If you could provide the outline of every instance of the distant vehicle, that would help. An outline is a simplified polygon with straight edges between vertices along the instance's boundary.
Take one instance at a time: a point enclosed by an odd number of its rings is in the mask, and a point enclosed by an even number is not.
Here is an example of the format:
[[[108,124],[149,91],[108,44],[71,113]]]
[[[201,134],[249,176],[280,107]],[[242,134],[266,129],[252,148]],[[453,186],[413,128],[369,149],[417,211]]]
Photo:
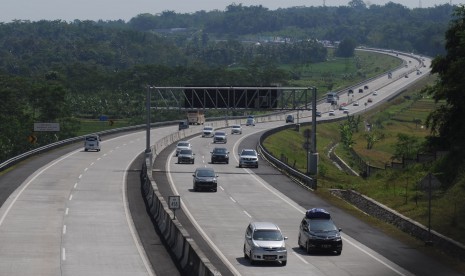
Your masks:
[[[319,111],[316,111],[316,117],[321,117],[322,115],[323,114]]]
[[[368,85],[365,85],[364,88],[365,90],[369,89]]]
[[[201,167],[196,169],[193,175],[193,187],[194,191],[206,190],[210,190],[216,192],[217,190],[217,178],[218,176],[212,168]]]
[[[187,112],[187,119],[189,124],[194,124],[198,125],[206,123],[205,122],[205,116],[203,111],[199,110],[190,110],[188,111]]]
[[[287,115],[286,118],[286,123],[294,123],[294,119],[293,115]]]
[[[214,133],[214,128],[211,126],[204,126],[202,133],[202,137],[212,137]]]
[[[377,90],[376,89],[374,92],[373,90],[373,96],[379,95],[378,94]]]
[[[335,111],[333,110],[329,110],[329,111],[328,115],[331,116],[335,116]]]
[[[408,74],[407,75],[406,73],[405,78],[408,78]]]
[[[356,102],[353,102],[353,106],[359,106],[359,102],[358,101],[354,101]]]
[[[343,110],[348,108],[346,106],[348,105],[345,103],[341,103],[340,108],[339,106],[339,110]]]
[[[358,91],[359,93],[363,93],[364,91],[361,87]]]
[[[353,89],[349,89],[348,92],[348,94],[353,94],[354,93]]]
[[[84,149],[86,152],[90,150],[100,151],[100,143],[101,139],[99,135],[93,134],[94,135],[89,135],[85,136],[84,141]]]
[[[310,253],[314,251],[319,251],[334,252],[338,255],[341,254],[343,245],[341,235],[340,236],[341,229],[336,227],[330,215],[326,210],[319,208],[313,208],[308,210],[301,222],[299,229],[298,242],[298,246]]]
[[[193,149],[181,149],[177,156],[178,158],[178,164],[187,163],[194,164],[195,162],[195,155],[192,150]]]
[[[243,149],[240,154],[239,159],[239,168],[246,167],[253,167],[258,168],[258,153],[253,149]]]
[[[246,126],[255,126],[255,119],[256,118],[252,117],[249,116],[246,121]]]
[[[328,92],[326,95],[326,102],[329,103],[337,102],[339,99],[339,97],[337,93],[335,92]]]
[[[215,147],[211,153],[211,162],[212,164],[224,162],[223,163],[229,164],[229,151],[225,148]]]
[[[180,141],[177,143],[176,150],[176,156],[178,156],[180,151],[184,149],[192,149],[192,147],[190,143],[186,141]]]
[[[246,229],[243,248],[244,258],[249,259],[251,264],[254,265],[256,261],[275,262],[281,262],[282,267],[287,265],[287,251],[285,241],[289,238],[284,237],[280,229],[276,224],[269,222],[250,222]]]
[[[179,122],[179,130],[186,129],[190,128],[189,127],[189,124],[187,120],[185,121],[183,121]]]
[[[222,131],[217,131],[214,133],[213,142],[214,143],[227,143],[227,136],[226,132]]]
[[[242,134],[242,129],[241,125],[232,125],[231,130],[231,134]]]
[[[373,99],[372,101],[372,98],[368,98],[367,101],[368,103],[372,103]]]

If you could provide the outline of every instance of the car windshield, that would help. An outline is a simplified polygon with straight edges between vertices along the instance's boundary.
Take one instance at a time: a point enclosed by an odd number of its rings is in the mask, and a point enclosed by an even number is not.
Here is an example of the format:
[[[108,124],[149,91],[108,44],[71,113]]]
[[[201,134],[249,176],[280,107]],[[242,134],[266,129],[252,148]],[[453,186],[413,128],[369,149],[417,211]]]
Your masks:
[[[325,232],[336,231],[338,230],[332,221],[333,220],[325,219],[314,219],[310,220],[310,231],[317,232]]]
[[[210,131],[214,128],[211,127],[205,127],[204,130]]]
[[[235,129],[242,128],[238,125],[234,125],[236,126],[232,126],[232,128],[237,128]]]
[[[251,150],[243,150],[241,155],[249,155],[256,156],[256,155],[255,151]]]
[[[180,154],[186,155],[188,155],[192,154],[192,150],[182,150],[181,149]]]
[[[224,136],[225,135],[224,132],[219,131],[214,133],[216,134],[214,135],[219,136]]]
[[[214,171],[210,170],[198,170],[196,174],[197,177],[214,177],[215,175]]]
[[[281,232],[277,230],[256,230],[255,232],[254,230],[253,238],[254,240],[271,241],[278,241],[283,240],[283,238]]]
[[[178,147],[188,147],[189,145],[190,144],[186,142],[184,143],[178,143]]]
[[[225,148],[216,148],[212,151],[215,153],[226,153],[227,151],[227,149]]]

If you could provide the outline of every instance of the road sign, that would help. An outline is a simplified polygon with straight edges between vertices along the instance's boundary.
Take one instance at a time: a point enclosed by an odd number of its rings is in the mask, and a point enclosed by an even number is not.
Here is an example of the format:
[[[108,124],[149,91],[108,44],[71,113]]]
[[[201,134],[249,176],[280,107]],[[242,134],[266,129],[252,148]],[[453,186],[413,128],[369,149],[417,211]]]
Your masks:
[[[34,123],[34,131],[41,131],[45,132],[49,131],[52,132],[56,132],[60,131],[60,127],[59,123]]]
[[[168,200],[169,208],[173,210],[174,215],[174,219],[176,219],[175,213],[176,209],[179,209],[180,207],[180,196],[168,196]]]
[[[32,134],[33,135],[29,135],[28,138],[28,140],[31,144],[35,144],[37,142],[37,138],[36,136]]]

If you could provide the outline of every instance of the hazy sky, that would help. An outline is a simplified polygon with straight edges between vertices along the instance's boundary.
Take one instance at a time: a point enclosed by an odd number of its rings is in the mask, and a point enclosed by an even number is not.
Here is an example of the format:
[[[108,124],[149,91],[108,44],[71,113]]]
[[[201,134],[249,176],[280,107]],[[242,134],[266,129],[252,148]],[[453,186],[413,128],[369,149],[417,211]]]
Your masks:
[[[246,6],[255,5],[261,5],[272,10],[296,6],[322,6],[324,1],[327,6],[346,6],[350,0],[236,0],[202,0],[200,1],[192,0],[86,0],[0,0],[0,22],[10,22],[15,19],[22,20],[38,21],[43,19],[48,20],[55,20],[59,19],[69,21],[76,19],[83,20],[116,20],[121,19],[126,21],[142,13],[156,14],[168,10],[174,11],[178,13],[189,13],[202,10],[208,11],[213,10],[225,10],[226,6],[234,3]],[[383,5],[389,2],[401,3],[403,5],[410,8],[420,7],[430,7],[447,3],[451,3],[455,5],[464,4],[465,0],[405,0],[401,1],[397,0],[365,0],[365,3]]]

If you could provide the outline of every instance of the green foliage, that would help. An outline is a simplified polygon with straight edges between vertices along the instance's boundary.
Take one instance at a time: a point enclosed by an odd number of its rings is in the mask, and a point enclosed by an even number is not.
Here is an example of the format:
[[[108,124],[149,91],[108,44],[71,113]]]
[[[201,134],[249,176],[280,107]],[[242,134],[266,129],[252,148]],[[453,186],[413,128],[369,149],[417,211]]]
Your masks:
[[[446,33],[446,46],[447,54],[444,56],[439,56],[434,59],[432,65],[432,72],[437,73],[439,77],[438,81],[434,86],[427,89],[426,93],[431,94],[436,102],[442,102],[441,106],[430,114],[427,120],[427,125],[431,127],[433,132],[439,135],[443,142],[443,146],[461,152],[465,152],[465,125],[463,124],[462,117],[465,112],[465,97],[463,97],[463,91],[465,91],[465,72],[463,69],[465,65],[465,26],[463,22],[465,19],[465,7],[461,6],[455,10],[455,17]]]
[[[414,136],[412,136],[402,133],[398,133],[397,136],[397,141],[398,141],[395,147],[395,152],[392,158],[395,159],[399,160],[403,160],[404,158],[415,159],[420,150],[421,146],[418,137]]]

